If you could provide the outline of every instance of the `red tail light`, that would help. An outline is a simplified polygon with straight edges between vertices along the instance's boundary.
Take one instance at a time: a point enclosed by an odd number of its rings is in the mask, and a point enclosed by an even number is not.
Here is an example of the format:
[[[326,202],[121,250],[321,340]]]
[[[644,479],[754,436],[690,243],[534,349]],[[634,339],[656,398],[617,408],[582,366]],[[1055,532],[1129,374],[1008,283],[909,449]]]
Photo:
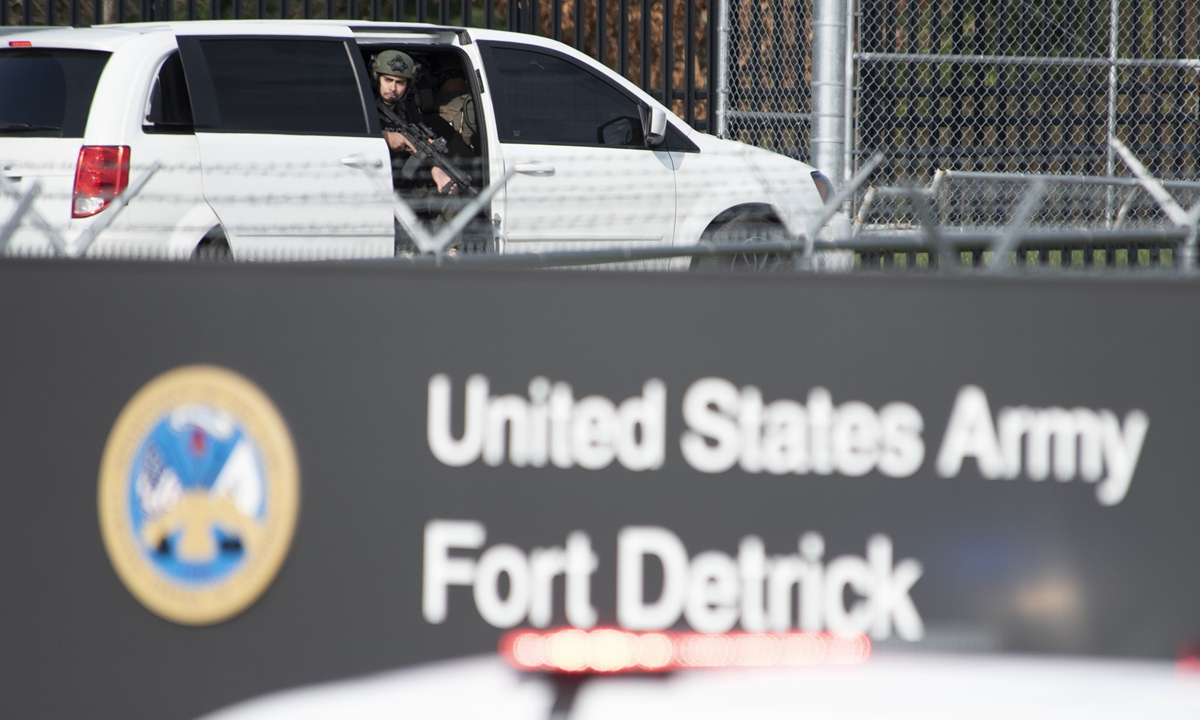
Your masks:
[[[865,635],[854,633],[807,632],[710,634],[679,632],[632,632],[610,628],[600,628],[591,630],[565,629],[546,631],[520,630],[509,633],[500,640],[499,653],[517,669],[573,673],[659,672],[672,669],[738,667],[773,667],[858,664],[866,661],[871,652],[871,642]]]
[[[77,218],[89,217],[100,212],[128,185],[129,177],[130,147],[126,146],[84,146],[80,151],[78,159],[73,194],[72,217]]]

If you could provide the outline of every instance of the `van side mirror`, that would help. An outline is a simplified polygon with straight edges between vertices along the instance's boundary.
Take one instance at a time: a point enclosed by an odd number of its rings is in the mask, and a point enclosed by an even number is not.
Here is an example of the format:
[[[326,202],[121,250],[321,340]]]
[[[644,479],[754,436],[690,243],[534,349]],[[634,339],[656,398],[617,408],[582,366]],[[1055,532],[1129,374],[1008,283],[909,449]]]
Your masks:
[[[642,114],[644,142],[647,147],[659,147],[665,140],[667,122],[665,110],[657,106],[652,106],[644,109]]]
[[[599,144],[611,146],[626,146],[635,145],[637,137],[636,132],[639,119],[630,117],[619,117],[602,124],[597,131],[597,140]]]

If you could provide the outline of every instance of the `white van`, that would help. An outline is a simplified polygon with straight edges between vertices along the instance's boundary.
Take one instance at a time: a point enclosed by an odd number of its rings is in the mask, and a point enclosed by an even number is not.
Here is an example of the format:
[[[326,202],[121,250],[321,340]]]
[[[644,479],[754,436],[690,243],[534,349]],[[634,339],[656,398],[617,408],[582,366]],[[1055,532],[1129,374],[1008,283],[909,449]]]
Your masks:
[[[474,105],[469,171],[480,189],[514,171],[483,215],[491,249],[508,252],[695,244],[703,239],[721,241],[782,220],[802,224],[820,211],[830,185],[811,166],[759,149],[696,132],[628,80],[562,43],[535,36],[488,30],[359,21],[277,21],[271,20],[133,24],[87,28],[18,28],[0,36],[0,161],[5,181],[0,224],[37,183],[33,209],[69,243],[110,210],[118,210],[111,224],[85,251],[90,255],[192,256],[199,251],[231,252],[237,258],[374,257],[393,255],[397,247],[388,150],[381,135],[368,63],[382,49],[402,49],[422,68],[415,88],[425,112],[439,112],[439,77],[456,77]],[[8,253],[41,253],[51,250],[46,231],[29,215],[8,241]],[[158,168],[124,210],[111,207],[114,196],[149,171],[153,163]],[[845,217],[834,217],[835,237],[849,228]]]

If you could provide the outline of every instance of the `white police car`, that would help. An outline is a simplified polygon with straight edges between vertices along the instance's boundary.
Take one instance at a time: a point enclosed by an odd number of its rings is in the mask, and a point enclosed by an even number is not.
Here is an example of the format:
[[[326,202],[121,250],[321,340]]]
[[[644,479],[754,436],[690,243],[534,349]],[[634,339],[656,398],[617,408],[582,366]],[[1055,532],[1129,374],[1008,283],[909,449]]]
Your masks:
[[[386,49],[402,49],[423,69],[413,90],[426,113],[447,109],[456,91],[469,94],[478,115],[473,118],[473,172],[481,187],[514,171],[488,210],[497,248],[507,252],[665,244],[679,246],[727,236],[765,218],[805,223],[819,211],[828,184],[808,165],[762,150],[695,132],[640,89],[594,60],[560,43],[534,36],[487,30],[353,21],[221,21],[135,24],[87,28],[17,28],[0,35],[0,158],[6,189],[0,210],[1,224],[36,183],[40,192],[32,208],[69,243],[114,209],[114,221],[86,250],[89,255],[135,253],[186,257],[201,249],[231,250],[235,257],[364,257],[392,255],[395,241],[388,150],[381,136],[368,67],[371,56]],[[9,254],[49,250],[46,229],[29,215],[7,243]],[[111,206],[113,197],[154,165],[159,167],[124,211]],[[834,222],[839,236],[849,224],[839,215]]]
[[[758,720],[876,720],[880,718],[919,718],[923,720],[1125,720],[1129,718],[1192,719],[1200,714],[1200,676],[1181,676],[1169,662],[1062,657],[975,654],[895,653],[855,666],[684,670],[668,675],[577,675],[575,684],[556,688],[551,675],[521,675],[492,656],[465,658],[289,690],[246,701],[205,716],[202,720],[381,720],[398,716],[450,720],[485,718],[500,720],[597,720],[607,718],[629,720],[754,718]]]

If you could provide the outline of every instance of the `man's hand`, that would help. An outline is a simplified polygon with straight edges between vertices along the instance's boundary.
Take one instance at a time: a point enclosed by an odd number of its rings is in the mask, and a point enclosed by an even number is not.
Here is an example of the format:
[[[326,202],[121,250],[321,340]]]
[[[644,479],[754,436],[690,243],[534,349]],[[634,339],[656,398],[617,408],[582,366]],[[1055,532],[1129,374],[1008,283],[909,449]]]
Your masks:
[[[409,140],[400,133],[388,131],[383,131],[384,138],[388,145],[389,149],[393,151],[404,150],[415,153],[417,150]],[[448,173],[436,166],[431,169],[432,178],[437,186],[439,193],[445,192],[448,187],[454,184]],[[430,142],[434,142],[431,137]]]
[[[444,192],[447,186],[451,185],[452,181],[449,175],[439,167],[434,166],[431,170],[432,178],[437,185],[439,193]]]
[[[416,152],[416,149],[409,140],[399,133],[387,131],[383,131],[383,136],[391,151],[405,150],[409,152]]]

